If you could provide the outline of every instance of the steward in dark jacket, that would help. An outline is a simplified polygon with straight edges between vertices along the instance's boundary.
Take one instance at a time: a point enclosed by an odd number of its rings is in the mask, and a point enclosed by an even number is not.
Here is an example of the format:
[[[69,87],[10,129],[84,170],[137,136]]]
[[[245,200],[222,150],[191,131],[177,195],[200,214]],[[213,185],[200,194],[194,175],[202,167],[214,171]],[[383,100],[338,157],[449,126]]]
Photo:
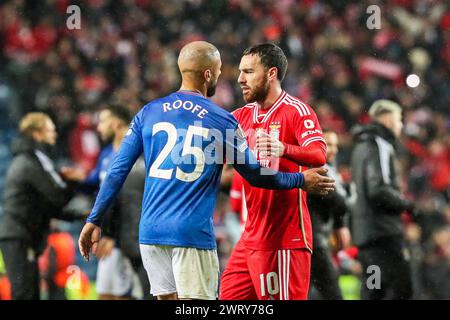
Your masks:
[[[409,209],[412,205],[402,195],[399,189],[399,177],[396,167],[396,139],[392,132],[381,124],[375,122],[363,128],[356,134],[356,144],[352,156],[352,176],[357,188],[358,195],[352,218],[352,233],[355,244],[361,246],[381,238],[390,237],[403,237],[403,229],[401,217],[402,212]]]
[[[360,130],[356,135],[356,142],[352,156],[352,175],[357,191],[357,199],[352,215],[352,234],[354,242],[360,249],[359,258],[363,266],[363,279],[361,295],[363,299],[409,299],[412,294],[409,265],[403,243],[403,228],[401,214],[404,210],[412,211],[412,205],[402,196],[399,186],[399,173],[397,167],[396,145],[402,129],[401,107],[394,102],[387,100],[377,100],[370,109],[369,114],[372,118],[373,122]],[[367,278],[373,274],[366,272],[370,266],[380,267],[379,281],[371,277],[372,284],[367,283]]]
[[[0,245],[4,258],[8,276],[11,283],[13,299],[39,299],[39,285],[37,259],[46,247],[46,240],[50,230],[50,222],[52,218],[71,220],[78,218],[84,218],[82,214],[65,214],[63,208],[70,200],[74,186],[65,181],[56,170],[53,162],[49,155],[50,148],[56,141],[56,135],[55,126],[47,115],[40,113],[30,113],[23,118],[20,125],[22,136],[13,146],[14,157],[7,173],[3,200],[4,211],[0,218]]]
[[[65,220],[72,220],[76,218],[82,218],[82,216],[74,216],[63,211],[62,208],[67,204],[71,197],[73,189],[62,178],[55,169],[52,161],[48,155],[46,146],[25,137],[16,141],[13,147],[14,158],[7,173],[4,194],[4,212],[0,219],[0,239],[20,239],[25,242],[39,255],[46,248],[46,238],[50,230],[50,219],[55,218]]]

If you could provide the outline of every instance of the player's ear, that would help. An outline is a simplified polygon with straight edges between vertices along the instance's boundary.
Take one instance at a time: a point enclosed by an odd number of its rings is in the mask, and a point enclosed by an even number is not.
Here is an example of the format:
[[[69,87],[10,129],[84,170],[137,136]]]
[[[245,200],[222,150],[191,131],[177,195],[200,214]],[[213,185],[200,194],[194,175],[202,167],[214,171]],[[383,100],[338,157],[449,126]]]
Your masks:
[[[204,77],[207,82],[210,82],[212,77],[212,74],[210,69],[208,69],[204,71]]]
[[[278,69],[275,67],[271,67],[270,69],[269,67],[268,74],[268,78],[270,81],[275,80],[278,78]]]

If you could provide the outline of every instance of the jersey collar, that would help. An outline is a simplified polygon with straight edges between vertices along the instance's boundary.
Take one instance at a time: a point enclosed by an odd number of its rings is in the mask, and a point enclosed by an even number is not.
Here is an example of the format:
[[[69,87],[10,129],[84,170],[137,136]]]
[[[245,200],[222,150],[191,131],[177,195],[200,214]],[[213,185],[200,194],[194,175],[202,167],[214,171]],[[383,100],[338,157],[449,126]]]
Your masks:
[[[197,96],[204,97],[203,95],[196,91],[186,90],[178,90],[179,93],[187,94]]]
[[[287,93],[283,90],[275,102],[270,106],[268,110],[262,119],[260,120],[258,116],[259,114],[260,108],[261,108],[258,102],[253,110],[253,119],[254,123],[256,123],[260,124],[266,122],[267,120],[270,116],[281,104],[285,97],[286,97]]]

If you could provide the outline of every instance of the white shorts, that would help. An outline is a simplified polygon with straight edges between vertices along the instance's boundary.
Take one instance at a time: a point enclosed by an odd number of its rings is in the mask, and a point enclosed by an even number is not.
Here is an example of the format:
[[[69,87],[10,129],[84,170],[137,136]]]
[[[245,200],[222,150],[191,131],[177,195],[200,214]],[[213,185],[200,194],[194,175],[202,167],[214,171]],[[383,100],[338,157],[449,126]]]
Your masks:
[[[120,249],[114,247],[110,255],[104,258],[99,260],[97,268],[96,290],[98,294],[120,296],[131,296],[134,279],[134,271],[128,258],[121,253]]]
[[[177,247],[161,245],[145,245],[141,244],[140,249],[143,263],[148,275],[151,288],[151,294],[155,296],[177,293],[179,299],[184,299],[215,300],[218,296],[219,262],[216,250],[205,250],[193,248]]]

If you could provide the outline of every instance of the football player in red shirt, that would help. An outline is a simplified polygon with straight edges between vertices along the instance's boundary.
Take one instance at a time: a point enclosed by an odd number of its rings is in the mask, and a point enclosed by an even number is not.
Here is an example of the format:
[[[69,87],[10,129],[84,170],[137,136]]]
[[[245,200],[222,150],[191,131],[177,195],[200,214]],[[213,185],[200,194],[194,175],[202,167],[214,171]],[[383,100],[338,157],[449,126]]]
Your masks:
[[[245,229],[231,256],[221,279],[220,299],[228,300],[265,299],[288,300],[307,299],[309,287],[312,246],[312,236],[311,223],[306,202],[306,193],[299,188],[286,191],[268,190],[252,187],[244,182],[245,202],[248,213]],[[297,98],[290,95],[280,87],[287,69],[287,60],[282,50],[274,44],[261,44],[249,48],[244,51],[239,67],[240,73],[238,81],[242,89],[244,99],[247,104],[233,113],[245,132],[249,145],[254,151],[261,166],[285,172],[296,172],[305,170],[309,167],[320,167],[326,163],[326,144],[315,113],[311,107]]]

